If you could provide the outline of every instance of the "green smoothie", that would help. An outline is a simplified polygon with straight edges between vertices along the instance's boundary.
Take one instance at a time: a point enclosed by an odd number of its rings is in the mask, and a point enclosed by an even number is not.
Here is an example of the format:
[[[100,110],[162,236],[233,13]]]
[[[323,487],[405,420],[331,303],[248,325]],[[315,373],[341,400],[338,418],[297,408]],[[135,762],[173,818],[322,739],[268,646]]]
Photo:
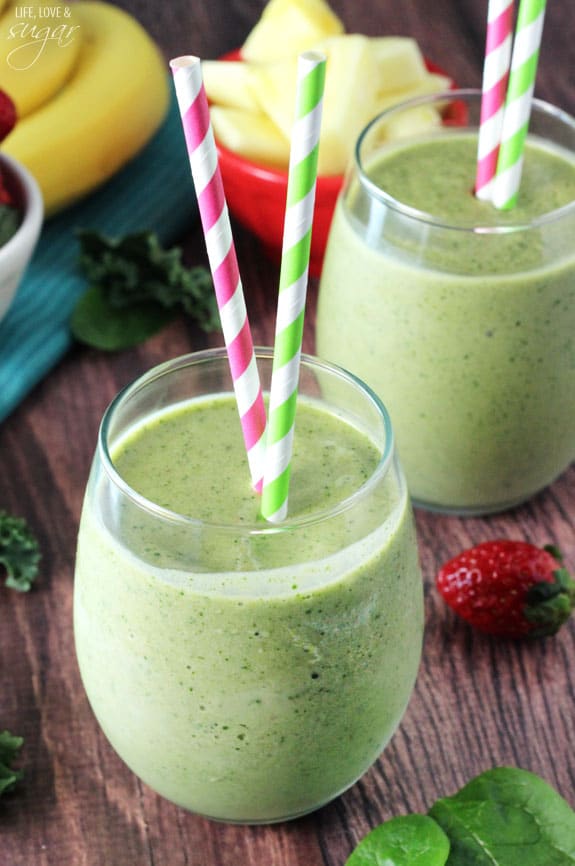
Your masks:
[[[83,511],[78,546],[75,592],[75,635],[81,674],[92,707],[107,737],[128,766],[161,795],[190,810],[227,821],[274,821],[309,812],[350,786],[375,760],[397,726],[411,694],[420,657],[423,621],[422,591],[412,519],[404,482],[393,466],[355,508],[349,499],[376,473],[381,454],[366,433],[311,399],[299,400],[287,527],[272,529],[258,519],[258,497],[251,491],[236,407],[230,395],[196,399],[158,411],[146,422],[136,424],[112,445],[111,457],[122,480],[146,500],[189,518],[186,524],[156,519],[143,500],[103,505],[98,487],[109,484],[104,474],[93,478]]]
[[[500,510],[527,498],[553,480],[575,457],[575,182],[575,157],[532,136],[527,144],[518,207],[503,213],[472,195],[476,155],[476,135],[454,129],[419,141],[388,146],[365,170],[384,196],[370,195],[355,178],[337,205],[321,280],[317,328],[317,354],[354,371],[378,393],[390,412],[410,492],[418,503],[442,509],[475,512]],[[556,217],[534,225],[532,220],[556,210]]]

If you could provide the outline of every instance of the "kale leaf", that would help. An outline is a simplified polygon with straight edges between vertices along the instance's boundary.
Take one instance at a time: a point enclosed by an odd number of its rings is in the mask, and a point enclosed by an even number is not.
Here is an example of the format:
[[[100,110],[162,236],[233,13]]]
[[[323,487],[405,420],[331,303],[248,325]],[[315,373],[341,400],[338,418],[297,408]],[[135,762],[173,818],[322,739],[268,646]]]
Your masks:
[[[23,518],[19,518],[0,510],[0,563],[7,571],[6,586],[21,592],[29,590],[38,573],[38,565],[41,557],[38,542]]]
[[[217,330],[220,326],[216,300],[210,272],[202,266],[187,268],[182,264],[180,248],[164,250],[155,234],[148,232],[127,235],[119,239],[110,239],[92,230],[79,230],[78,235],[81,249],[80,265],[91,288],[79,299],[72,316],[71,323],[72,334],[80,341],[105,350],[125,348],[141,342],[162,328],[180,310],[194,318],[200,328],[207,332]]]
[[[0,795],[11,789],[23,774],[21,770],[16,770],[12,768],[12,764],[16,757],[23,743],[23,738],[12,735],[8,730],[0,731]]]

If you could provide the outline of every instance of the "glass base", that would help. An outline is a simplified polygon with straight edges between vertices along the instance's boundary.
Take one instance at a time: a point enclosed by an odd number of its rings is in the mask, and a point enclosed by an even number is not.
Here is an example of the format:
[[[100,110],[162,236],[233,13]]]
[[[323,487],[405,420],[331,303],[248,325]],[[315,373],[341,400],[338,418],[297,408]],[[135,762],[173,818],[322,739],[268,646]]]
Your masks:
[[[307,808],[292,814],[281,817],[261,818],[249,818],[245,819],[214,816],[197,812],[186,807],[180,807],[191,814],[196,815],[219,824],[224,824],[240,826],[262,826],[279,824],[294,821],[312,814],[326,806],[339,796],[339,794],[334,797],[331,797],[315,806]]]
[[[422,510],[447,516],[462,517],[462,518],[487,516],[505,512],[513,509],[525,503],[535,496],[539,491],[534,492],[502,503],[491,505],[449,506],[441,504],[424,502],[412,496],[412,504],[415,509]]]
[[[428,502],[418,498],[416,494],[409,492],[413,508],[449,516],[464,517],[481,517],[505,512],[518,507],[528,502],[545,491],[560,478],[573,465],[569,463],[562,470],[549,480],[522,495],[499,503],[491,504],[456,505],[454,506],[441,503]]]

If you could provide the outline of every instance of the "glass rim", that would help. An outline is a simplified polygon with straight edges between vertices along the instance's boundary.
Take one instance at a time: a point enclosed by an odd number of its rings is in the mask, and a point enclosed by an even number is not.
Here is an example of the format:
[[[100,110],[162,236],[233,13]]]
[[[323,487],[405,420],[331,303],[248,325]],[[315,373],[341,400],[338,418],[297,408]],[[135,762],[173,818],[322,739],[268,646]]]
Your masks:
[[[368,175],[361,156],[361,148],[370,132],[383,120],[408,109],[432,103],[459,100],[481,99],[482,91],[476,88],[447,89],[437,93],[427,94],[407,100],[385,109],[373,118],[362,130],[355,145],[353,162],[359,181],[369,195],[404,216],[437,228],[472,233],[490,235],[499,235],[514,232],[532,230],[559,220],[575,212],[575,200],[538,216],[528,222],[510,223],[502,225],[491,225],[464,223],[454,223],[405,204],[398,199],[382,190]],[[575,133],[575,118],[567,112],[541,99],[532,98],[532,110],[561,122]],[[472,130],[476,127],[460,126],[461,130]],[[449,129],[459,128],[455,126]]]
[[[363,393],[381,418],[385,437],[384,447],[377,464],[370,475],[353,493],[331,507],[310,513],[298,518],[288,518],[277,524],[265,522],[237,524],[204,520],[185,515],[159,505],[133,489],[117,470],[112,459],[108,442],[111,424],[117,414],[135,394],[163,377],[183,368],[205,364],[211,361],[228,362],[227,351],[223,346],[185,354],[154,366],[121,389],[106,408],[99,427],[97,451],[102,465],[109,479],[122,494],[126,496],[139,508],[157,519],[186,526],[249,536],[275,535],[323,523],[352,508],[359,501],[366,497],[387,474],[391,467],[394,453],[394,432],[389,414],[383,402],[369,386],[352,373],[335,364],[305,353],[301,353],[301,364],[309,369],[324,371],[345,381]],[[257,359],[273,360],[273,352],[271,348],[256,346],[255,351]],[[230,391],[225,393],[233,394],[233,390],[230,382]]]

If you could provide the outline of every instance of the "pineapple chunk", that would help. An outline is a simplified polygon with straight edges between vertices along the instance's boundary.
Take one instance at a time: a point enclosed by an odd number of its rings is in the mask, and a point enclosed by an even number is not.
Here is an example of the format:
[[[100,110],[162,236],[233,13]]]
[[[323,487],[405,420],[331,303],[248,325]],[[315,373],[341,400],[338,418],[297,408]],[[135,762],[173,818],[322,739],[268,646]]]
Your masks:
[[[370,39],[357,34],[351,34],[344,36],[336,36],[324,41],[320,47],[328,56],[322,125],[322,134],[318,160],[320,174],[340,174],[345,171],[360,132],[377,111],[373,84],[377,79],[376,55],[370,50]]]
[[[423,56],[416,41],[409,37],[387,36],[370,38],[370,48],[374,52],[377,69],[377,79],[374,83],[380,93],[413,87],[420,83],[428,74]]]
[[[288,140],[266,115],[231,107],[216,106],[212,105],[210,111],[212,126],[216,139],[226,148],[252,161],[283,169],[288,165],[290,144]]]
[[[418,94],[436,93],[450,89],[453,84],[453,80],[448,76],[437,73],[427,73],[425,78],[415,89]]]
[[[259,111],[258,103],[251,91],[251,69],[250,64],[239,61],[227,61],[205,60],[202,64],[203,79],[206,93],[210,102],[220,105],[232,107],[255,112]]]
[[[408,100],[421,96],[441,92],[449,89],[452,83],[451,79],[446,76],[434,73],[427,73],[424,79],[414,86],[391,92],[378,92],[376,104],[377,108],[376,113]]]
[[[319,41],[330,36],[343,33],[343,24],[331,9],[325,0],[269,0],[260,19],[248,36],[241,49],[242,57],[247,60],[269,62],[294,55],[311,48]]]
[[[390,117],[385,125],[381,127],[379,140],[383,141],[396,140],[415,136],[422,132],[430,131],[441,126],[441,115],[433,106],[422,105],[400,112],[395,116]]]
[[[375,57],[369,46],[370,40],[364,36],[355,34],[333,37],[318,44],[315,48],[327,54],[327,64],[318,166],[319,174],[339,174],[344,171],[360,131],[376,112],[374,81],[378,78]],[[263,111],[270,116],[288,139],[291,135],[294,115],[297,71],[297,58],[292,57],[272,64],[262,64],[253,68],[253,91]]]
[[[252,92],[259,106],[260,111],[268,115],[287,138],[291,136],[295,106],[297,75],[297,56],[291,56],[280,60],[269,63],[251,64],[252,82]]]
[[[417,42],[410,37],[396,36],[367,37],[359,34],[345,34],[342,22],[329,7],[328,0],[269,0],[259,21],[248,36],[242,48],[243,62],[203,61],[205,87],[210,103],[215,135],[223,145],[251,160],[287,169],[295,108],[298,54],[312,48],[328,55],[318,165],[319,174],[343,174],[351,157],[359,134],[369,121],[383,110],[413,97],[448,89],[452,83],[448,77],[429,73]],[[423,107],[390,122],[386,137],[406,134],[404,130],[432,128],[439,123],[439,115],[432,109]]]

